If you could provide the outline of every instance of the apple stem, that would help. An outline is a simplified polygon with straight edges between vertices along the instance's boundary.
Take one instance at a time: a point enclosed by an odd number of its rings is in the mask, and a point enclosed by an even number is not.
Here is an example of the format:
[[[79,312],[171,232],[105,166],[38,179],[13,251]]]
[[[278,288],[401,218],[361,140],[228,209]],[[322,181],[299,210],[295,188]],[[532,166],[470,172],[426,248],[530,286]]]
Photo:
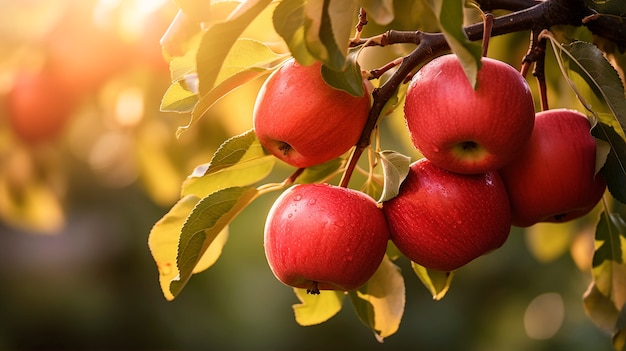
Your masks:
[[[521,74],[525,77],[531,63],[535,63],[533,74],[536,78],[539,87],[541,106],[544,111],[549,109],[547,93],[547,87],[545,77],[545,57],[547,42],[546,38],[540,38],[540,33],[543,31],[539,29],[532,29],[531,38],[528,52],[523,59]]]
[[[320,290],[318,288],[318,282],[313,280],[311,288],[309,288],[306,290],[307,294],[318,295],[320,294]]]
[[[349,184],[350,179],[355,169],[359,159],[363,152],[365,148],[357,145],[354,149],[350,156],[348,164],[341,178],[339,186],[342,187],[347,188]]]

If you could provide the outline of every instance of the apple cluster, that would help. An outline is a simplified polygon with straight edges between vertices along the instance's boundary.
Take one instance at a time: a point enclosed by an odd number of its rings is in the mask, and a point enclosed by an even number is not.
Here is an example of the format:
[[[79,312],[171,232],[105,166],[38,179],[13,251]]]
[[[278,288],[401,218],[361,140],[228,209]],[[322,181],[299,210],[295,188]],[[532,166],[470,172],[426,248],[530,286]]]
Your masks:
[[[266,257],[274,275],[283,283],[316,294],[321,290],[353,290],[364,284],[373,274],[383,259],[389,239],[411,261],[433,270],[452,271],[503,245],[509,235],[511,226],[527,227],[539,222],[563,222],[585,215],[597,204],[606,188],[605,180],[596,171],[596,143],[590,132],[590,123],[586,116],[574,110],[558,109],[536,113],[530,89],[524,77],[508,64],[485,57],[477,76],[476,87],[472,87],[455,55],[450,54],[431,60],[414,75],[408,87],[404,110],[407,128],[414,145],[424,157],[412,163],[396,197],[381,204],[360,191],[327,184],[298,184],[285,191],[274,203],[266,220],[264,240]],[[332,88],[323,81],[319,64],[303,66],[291,60],[270,76],[259,93],[254,112],[254,129],[262,145],[275,156],[291,165],[301,168],[320,164],[344,154],[357,142],[368,117],[370,106],[370,96],[356,97]]]
[[[398,196],[384,204],[383,209],[389,224],[391,239],[409,259],[428,268],[446,271],[455,270],[476,258],[501,246],[507,239],[511,225],[527,227],[540,222],[564,222],[587,214],[601,198],[606,186],[602,174],[596,174],[596,143],[590,132],[590,124],[586,116],[574,110],[556,109],[535,113],[532,95],[525,79],[520,73],[504,62],[482,57],[482,65],[477,75],[476,88],[472,88],[456,55],[448,54],[432,60],[413,76],[408,89],[404,108],[406,124],[414,145],[425,157],[412,165]]]

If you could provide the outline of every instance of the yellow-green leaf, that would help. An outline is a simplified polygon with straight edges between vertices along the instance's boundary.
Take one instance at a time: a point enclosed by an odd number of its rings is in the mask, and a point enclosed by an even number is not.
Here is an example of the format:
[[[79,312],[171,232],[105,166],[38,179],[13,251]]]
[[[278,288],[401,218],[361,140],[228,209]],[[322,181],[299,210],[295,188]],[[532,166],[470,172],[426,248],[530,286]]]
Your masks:
[[[430,292],[434,300],[441,300],[445,295],[449,289],[455,272],[447,272],[428,269],[414,262],[411,262],[412,269],[424,285]]]
[[[169,288],[173,296],[177,296],[196,270],[201,258],[213,243],[220,232],[249,204],[255,199],[259,192],[255,187],[233,187],[216,191],[203,198],[196,204],[191,212],[187,217],[182,227],[178,244],[178,252],[176,263],[179,273],[171,282]]]
[[[319,324],[324,322],[331,318],[341,310],[345,292],[340,291],[324,290],[318,295],[312,294],[308,294],[305,289],[294,288],[294,292],[300,301],[300,303],[292,306],[294,311],[296,322],[303,326],[309,326]]]
[[[377,339],[382,342],[384,338],[394,334],[398,330],[403,314],[406,301],[404,280],[398,267],[386,256],[377,270],[364,286],[350,293],[351,300],[356,311],[362,321],[373,330]]]

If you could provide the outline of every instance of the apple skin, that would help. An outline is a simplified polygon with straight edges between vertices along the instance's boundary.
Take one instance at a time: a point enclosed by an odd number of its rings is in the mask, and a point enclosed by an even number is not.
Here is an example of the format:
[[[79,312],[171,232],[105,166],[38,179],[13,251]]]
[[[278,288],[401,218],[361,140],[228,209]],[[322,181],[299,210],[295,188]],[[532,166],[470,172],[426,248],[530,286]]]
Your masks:
[[[258,94],[253,113],[254,129],[262,145],[275,156],[293,166],[302,168],[320,164],[340,156],[357,143],[364,127],[370,110],[370,97],[367,93],[360,97],[356,97],[327,85],[321,76],[321,62],[308,66],[303,66],[291,59],[267,79]]]
[[[606,188],[605,180],[601,174],[595,174],[596,142],[590,132],[590,124],[586,116],[576,110],[554,109],[536,113],[535,127],[529,143],[517,160],[500,170],[501,175],[507,187],[512,209],[512,224],[521,227],[527,227],[539,222],[564,222],[583,216],[593,209],[601,198]]]
[[[382,262],[389,238],[389,233],[385,217],[375,201],[364,193],[351,189],[325,184],[300,184],[292,187],[279,196],[271,208],[265,225],[264,242],[266,256],[271,269],[278,280],[287,285],[299,288],[304,288],[315,294],[322,290],[336,290],[347,291],[356,289],[366,283]]]
[[[478,175],[466,175],[450,172],[436,166],[427,159],[423,158],[411,164],[409,174],[401,186],[399,195],[383,204],[383,211],[388,221],[392,241],[403,254],[413,261],[427,268],[442,271],[453,271],[463,266],[476,258],[502,246],[507,239],[510,231],[510,205],[504,184],[498,173],[494,171]]]
[[[7,95],[6,107],[8,120],[12,130],[17,137],[28,145],[34,145],[55,140],[59,137],[67,123],[76,104],[75,96],[65,90],[63,84],[47,71],[39,72],[22,72],[18,74],[14,85]]]
[[[522,75],[509,65],[503,62],[488,58],[482,58],[482,66],[477,75],[477,90],[473,89],[468,80],[456,55],[448,54],[437,58],[429,62],[414,75],[408,88],[404,109],[405,119],[413,144],[422,154],[436,165],[453,172],[465,174],[478,174],[499,169],[517,157],[530,137],[533,127],[535,112],[533,98],[529,87]]]

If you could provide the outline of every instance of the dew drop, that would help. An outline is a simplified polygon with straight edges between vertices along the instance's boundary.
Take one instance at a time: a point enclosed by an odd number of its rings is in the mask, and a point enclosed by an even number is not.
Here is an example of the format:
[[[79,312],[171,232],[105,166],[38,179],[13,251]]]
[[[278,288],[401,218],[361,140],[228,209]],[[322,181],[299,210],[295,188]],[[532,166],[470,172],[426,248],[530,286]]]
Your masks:
[[[310,199],[308,202],[309,205],[314,205],[316,203],[316,199]]]
[[[302,197],[301,195],[297,195],[294,197],[294,201],[299,201],[303,198]]]
[[[293,213],[289,213],[287,216],[288,218],[292,218],[293,217]]]
[[[334,225],[341,228],[344,227],[345,223],[343,221],[339,220],[339,221],[334,222]],[[349,252],[349,249],[348,250]]]
[[[439,147],[435,145],[433,145],[432,148],[433,152],[437,153],[438,152],[440,151]]]

